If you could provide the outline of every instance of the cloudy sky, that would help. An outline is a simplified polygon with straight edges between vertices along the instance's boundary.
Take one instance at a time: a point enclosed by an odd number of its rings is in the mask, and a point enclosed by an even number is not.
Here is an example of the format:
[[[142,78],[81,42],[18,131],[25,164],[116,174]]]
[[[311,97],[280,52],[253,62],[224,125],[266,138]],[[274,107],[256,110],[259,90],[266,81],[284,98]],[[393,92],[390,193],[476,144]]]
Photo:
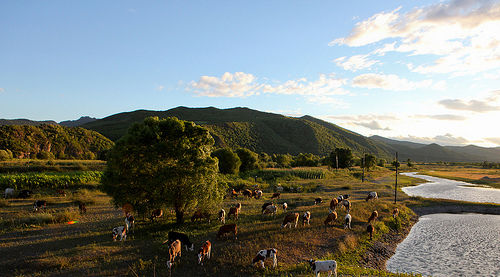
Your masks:
[[[151,1],[1,1],[0,9],[0,118],[64,121],[86,116],[101,118],[118,113],[141,109],[164,110],[180,106],[229,108],[243,107],[295,117],[309,115],[325,120],[366,136],[377,135],[397,139],[445,145],[462,145],[473,144],[490,147],[500,146],[500,1],[462,0],[448,1]]]

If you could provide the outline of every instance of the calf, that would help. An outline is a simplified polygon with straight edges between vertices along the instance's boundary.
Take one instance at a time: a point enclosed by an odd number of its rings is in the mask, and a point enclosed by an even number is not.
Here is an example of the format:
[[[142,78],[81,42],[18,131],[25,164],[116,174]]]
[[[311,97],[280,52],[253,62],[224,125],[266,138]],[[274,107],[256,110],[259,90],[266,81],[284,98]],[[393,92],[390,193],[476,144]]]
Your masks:
[[[227,216],[228,219],[230,219],[230,216],[233,215],[233,218],[238,219],[239,213],[239,209],[235,207],[231,207]]]
[[[261,210],[262,214],[266,209],[268,206],[273,205],[273,203],[269,202],[265,203],[262,205],[262,212]]]
[[[369,224],[367,227],[367,232],[369,233],[370,237],[371,240],[373,238],[374,228],[372,224]]]
[[[174,261],[177,256],[180,258],[181,256],[181,244],[180,240],[176,240],[172,242],[169,247],[169,261],[167,261],[167,265],[168,269],[171,269],[171,267]]]
[[[324,225],[329,225],[329,224],[334,222],[337,218],[337,213],[335,212],[333,212],[329,214],[324,222]]]
[[[203,265],[203,261],[205,257],[205,256],[209,259],[210,259],[211,251],[211,244],[209,240],[207,240],[201,247],[199,251],[198,252],[198,264],[199,264]]]
[[[112,233],[112,237],[113,241],[116,241],[118,236],[120,236],[120,241],[126,241],[127,235],[127,228],[124,226],[121,226],[113,228]]]
[[[275,199],[276,197],[276,199],[280,198],[281,194],[282,193],[276,192],[278,193],[274,193],[271,198],[271,199]]]
[[[288,224],[290,229],[292,225],[294,222],[295,224],[295,229],[297,226],[298,221],[299,217],[299,214],[297,213],[293,213],[285,216],[283,223],[281,225],[282,228],[285,228]]]
[[[4,198],[12,198],[14,195],[15,190],[12,188],[9,188],[5,189],[4,193],[2,194],[4,194]]]
[[[368,201],[371,199],[374,200],[378,200],[378,196],[376,192],[370,192],[365,200]]]
[[[218,213],[218,220],[221,221],[224,225],[225,223],[225,221],[226,213],[224,209],[220,209]]]
[[[344,229],[351,229],[351,222],[352,218],[350,214],[348,214],[345,216],[345,220]]]
[[[341,207],[345,208],[347,211],[347,213],[349,213],[351,208],[351,204],[349,200],[342,200],[341,205]]]
[[[277,207],[273,204],[268,206],[267,206],[265,210],[262,213],[263,216],[267,214],[271,215],[270,214],[274,215],[275,218],[276,216]]]
[[[22,199],[29,198],[30,198],[33,193],[33,191],[29,190],[23,190],[19,192],[18,197],[19,198],[24,198]]]
[[[154,221],[154,220],[162,217],[163,216],[163,212],[162,209],[155,209],[157,210],[153,210],[151,215],[150,220]]]
[[[368,218],[368,223],[372,223],[371,222],[376,220],[378,217],[378,213],[377,211],[373,211],[369,219]]]
[[[229,225],[224,225],[220,227],[216,235],[217,238],[221,238],[224,235],[228,234],[233,233],[235,237],[236,240],[237,238],[237,228],[236,224],[227,224]]]
[[[337,265],[336,261],[332,260],[320,261],[316,261],[311,259],[309,261],[311,268],[315,274],[316,277],[320,277],[320,272],[328,272],[328,277],[332,276],[337,277]]]
[[[393,211],[393,218],[396,218],[397,217],[399,213],[399,209],[397,208],[396,207]]]
[[[319,197],[315,199],[315,205],[321,204],[322,203],[322,199],[323,198]]]
[[[339,203],[337,199],[335,198],[333,198],[330,202],[329,213],[331,213],[335,211],[336,211],[336,209]]]
[[[47,202],[43,200],[39,200],[35,201],[33,205],[33,209],[35,212],[39,210],[37,209],[43,208],[45,212],[46,210],[46,208]]]
[[[81,215],[83,215],[83,213],[86,213],[87,209],[86,211],[86,207],[84,203],[79,203],[79,210]]]
[[[308,210],[307,212],[304,213],[302,217],[302,222],[304,227],[306,223],[309,225],[311,224],[309,223],[311,214]]]
[[[285,201],[282,206],[283,210],[283,212],[286,212],[288,207],[288,205]]]
[[[208,212],[199,210],[196,210],[191,218],[191,222],[193,222],[197,219],[202,219],[204,218],[208,220],[208,222],[210,222],[210,218],[211,216]]]
[[[127,229],[127,234],[131,229],[133,233],[134,231],[135,220],[132,214],[127,214],[125,218],[126,227]]]
[[[264,261],[269,258],[273,260],[273,268],[276,268],[277,264],[277,249],[273,248],[269,248],[271,249],[262,250],[261,249],[253,259],[251,265],[254,266],[258,261],[260,264],[262,269],[263,268],[264,270]]]
[[[185,245],[186,249],[186,250],[193,251],[194,251],[194,245],[186,234],[173,231],[170,231],[168,234],[168,240],[164,241],[164,243],[168,241],[169,245],[170,244],[176,240],[178,240],[183,244]]]

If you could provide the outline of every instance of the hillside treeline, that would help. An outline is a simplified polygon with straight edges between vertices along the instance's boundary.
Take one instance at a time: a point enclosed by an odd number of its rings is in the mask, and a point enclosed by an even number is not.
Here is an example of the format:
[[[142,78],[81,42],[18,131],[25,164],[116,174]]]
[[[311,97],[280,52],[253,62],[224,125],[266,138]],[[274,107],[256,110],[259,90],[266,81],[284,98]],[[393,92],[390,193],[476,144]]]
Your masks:
[[[82,159],[89,160],[101,158],[103,153],[114,145],[112,141],[97,132],[78,127],[68,127],[47,124],[39,126],[19,125],[6,125],[0,126],[0,159],[21,158],[44,159]]]

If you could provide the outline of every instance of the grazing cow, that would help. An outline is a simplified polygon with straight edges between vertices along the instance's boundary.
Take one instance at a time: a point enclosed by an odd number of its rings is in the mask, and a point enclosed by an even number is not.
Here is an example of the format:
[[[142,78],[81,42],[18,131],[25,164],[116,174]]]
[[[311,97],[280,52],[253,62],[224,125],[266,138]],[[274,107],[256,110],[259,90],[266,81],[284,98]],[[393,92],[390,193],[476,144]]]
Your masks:
[[[233,197],[237,198],[238,194],[234,189],[228,189],[227,194],[226,196],[229,197]]]
[[[268,206],[273,205],[273,203],[269,202],[265,203],[262,205],[262,212],[261,210],[262,214]]]
[[[241,212],[241,207],[242,207],[241,203],[236,203],[235,207],[238,209],[238,212]]]
[[[341,207],[345,208],[349,214],[351,208],[351,204],[349,200],[342,200],[341,205]]]
[[[370,192],[367,197],[366,200],[367,201],[371,199],[374,200],[378,200],[378,196],[376,192]]]
[[[339,203],[337,199],[335,198],[333,198],[330,202],[329,213],[331,213],[335,211],[336,211],[336,209]]]
[[[229,214],[228,212],[227,218],[230,219],[230,216],[233,215],[233,218],[238,219],[239,215],[239,209],[235,207],[230,207]]]
[[[186,249],[186,250],[193,251],[194,251],[194,245],[186,234],[173,231],[170,231],[168,234],[168,240],[164,241],[164,243],[168,241],[169,245],[170,244],[176,240],[178,240],[183,244],[185,245]]]
[[[335,212],[333,212],[329,214],[324,222],[324,225],[329,225],[329,224],[334,222],[337,218],[337,213]]]
[[[276,217],[277,207],[273,204],[268,206],[267,206],[265,210],[262,213],[263,216],[267,214],[269,215],[273,214],[275,218]]]
[[[252,197],[252,191],[248,190],[250,189],[246,189],[242,191],[243,196],[244,196],[248,198]]]
[[[126,241],[127,235],[127,228],[124,226],[120,226],[118,227],[114,227],[112,231],[112,237],[113,241],[116,241],[118,236],[120,236],[120,241]]]
[[[377,211],[373,211],[369,219],[368,218],[368,223],[372,223],[371,222],[376,220],[378,217],[378,213]]]
[[[81,215],[87,211],[86,206],[84,203],[79,203],[79,210]]]
[[[127,234],[131,229],[133,233],[134,231],[135,220],[132,214],[127,214],[125,218],[126,227],[127,229]]]
[[[210,222],[210,218],[211,216],[208,212],[199,210],[196,210],[191,218],[191,222],[193,222],[197,219],[202,219],[204,218],[208,220],[208,222]]]
[[[198,264],[199,264],[203,265],[203,261],[205,257],[205,256],[209,259],[210,259],[211,251],[211,244],[209,240],[207,240],[201,247],[198,252]]]
[[[319,197],[315,199],[315,205],[321,204],[322,203],[322,199],[323,198]]]
[[[224,209],[220,209],[218,213],[218,220],[221,221],[224,225],[225,223],[225,221],[226,213]]]
[[[281,225],[282,228],[284,228],[288,225],[291,230],[291,227],[294,222],[295,224],[295,229],[297,226],[298,221],[299,217],[299,214],[297,213],[293,213],[285,216],[283,223]]]
[[[332,276],[337,277],[337,265],[336,261],[332,260],[320,261],[316,261],[311,259],[309,261],[311,268],[313,271],[316,277],[320,277],[320,272],[328,272],[328,277]]]
[[[288,207],[288,205],[285,201],[282,206],[283,210],[283,212],[286,212]]]
[[[309,225],[310,225],[309,220],[310,222],[311,213],[308,211],[304,213],[302,217],[302,222],[304,227],[306,223]]]
[[[344,229],[351,229],[351,222],[352,218],[350,214],[348,214],[345,216],[345,220]]]
[[[236,224],[227,224],[229,225],[224,225],[220,227],[216,235],[216,237],[220,239],[222,236],[228,234],[233,233],[236,240],[237,238],[237,228]]]
[[[12,188],[7,188],[3,194],[4,196],[4,198],[12,198],[14,195],[15,190]]]
[[[33,191],[29,190],[23,190],[19,192],[18,197],[18,198],[27,199],[25,198],[30,198],[33,193]]]
[[[64,197],[66,196],[66,192],[63,190],[57,189],[55,193],[56,196],[60,196]]]
[[[276,189],[278,191],[283,191],[283,187],[281,186],[277,186]]]
[[[259,189],[254,191],[255,193],[254,197],[256,198],[254,199],[259,199],[261,198],[263,193],[262,194],[262,190]]]
[[[278,193],[274,193],[271,198],[271,199],[275,199],[276,198],[277,199],[281,197],[281,193],[277,192]]]
[[[169,247],[169,261],[167,261],[167,265],[168,269],[171,269],[171,267],[174,261],[177,256],[180,258],[181,256],[181,244],[180,240],[176,240],[172,242]]]
[[[350,194],[344,194],[343,196],[342,194],[343,200],[346,200],[350,198]]]
[[[344,200],[343,195],[339,195],[336,199],[337,199],[338,203],[340,203]]]
[[[397,208],[396,207],[393,211],[393,218],[396,218],[399,214],[399,209]]]
[[[260,264],[262,269],[264,269],[264,261],[269,258],[272,259],[273,263],[273,268],[276,268],[277,264],[277,249],[273,248],[269,248],[271,249],[262,250],[261,249],[253,259],[251,265],[254,266],[258,261]]]
[[[47,202],[43,200],[38,200],[34,202],[33,206],[33,210],[36,212],[39,210],[37,209],[43,208],[45,212],[46,210],[46,208]]]
[[[367,232],[369,233],[370,237],[371,240],[373,238],[374,228],[372,224],[369,224],[367,227]]]
[[[163,210],[161,209],[155,209],[157,210],[153,210],[151,215],[150,220],[154,221],[154,220],[162,217],[163,215]]]

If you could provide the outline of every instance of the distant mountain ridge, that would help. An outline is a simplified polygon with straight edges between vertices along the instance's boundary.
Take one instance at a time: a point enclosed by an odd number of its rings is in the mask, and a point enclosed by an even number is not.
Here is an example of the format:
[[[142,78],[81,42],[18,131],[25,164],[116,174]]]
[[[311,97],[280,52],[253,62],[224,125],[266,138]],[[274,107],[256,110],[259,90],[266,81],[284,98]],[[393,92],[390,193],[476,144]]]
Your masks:
[[[76,120],[71,120],[63,121],[59,122],[59,126],[60,125],[68,127],[77,127],[86,123],[92,122],[97,120],[97,118],[95,118],[87,116],[83,116]]]

